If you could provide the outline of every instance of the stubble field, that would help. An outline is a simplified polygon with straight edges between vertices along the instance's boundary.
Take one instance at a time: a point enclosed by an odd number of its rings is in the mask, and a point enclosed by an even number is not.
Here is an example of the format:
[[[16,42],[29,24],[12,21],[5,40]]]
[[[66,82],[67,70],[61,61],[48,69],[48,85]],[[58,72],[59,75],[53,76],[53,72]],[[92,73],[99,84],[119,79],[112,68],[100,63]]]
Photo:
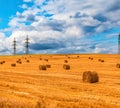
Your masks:
[[[120,68],[116,68],[116,64],[120,63],[120,55],[110,54],[76,54],[74,55],[27,55],[5,56],[1,56],[0,59],[0,108],[120,108]],[[98,73],[99,77],[99,82],[97,83],[84,83],[82,80],[82,75],[84,71],[95,71]],[[39,65],[49,65],[52,67],[45,69],[47,70],[41,70],[39,69]],[[62,68],[64,64],[66,64],[70,65],[70,70],[66,70]],[[100,62],[99,59],[105,60],[103,61],[105,62]],[[93,58],[93,60],[92,60],[88,58]],[[67,61],[69,63],[64,63]]]

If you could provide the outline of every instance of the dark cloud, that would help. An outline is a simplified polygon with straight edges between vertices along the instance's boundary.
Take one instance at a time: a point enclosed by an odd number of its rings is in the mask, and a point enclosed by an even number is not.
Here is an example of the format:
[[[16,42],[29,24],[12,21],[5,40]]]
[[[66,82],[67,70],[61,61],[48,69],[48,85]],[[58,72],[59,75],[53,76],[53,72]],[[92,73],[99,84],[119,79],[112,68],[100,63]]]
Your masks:
[[[53,49],[57,49],[65,47],[66,46],[60,43],[54,42],[52,43],[46,42],[47,43],[43,42],[45,43],[42,42],[40,43],[34,43],[30,45],[30,49],[35,50],[44,50]]]
[[[104,15],[98,14],[99,15],[95,15],[93,18],[101,22],[106,22],[107,20],[107,19]]]
[[[31,14],[29,14],[26,19],[28,21],[32,22],[36,21],[35,18],[35,16]]]
[[[72,16],[69,17],[72,18],[77,18],[88,17],[88,15],[84,14],[79,13],[81,12],[77,12]]]
[[[120,0],[117,0],[115,1],[109,6],[108,11],[115,11],[120,10]]]
[[[52,29],[53,30],[58,31],[62,31],[64,28],[64,26],[66,22],[64,21],[52,20],[51,19],[48,23],[48,27],[49,25]]]
[[[89,33],[96,33],[96,27],[98,26],[84,26],[83,28],[84,32]]]

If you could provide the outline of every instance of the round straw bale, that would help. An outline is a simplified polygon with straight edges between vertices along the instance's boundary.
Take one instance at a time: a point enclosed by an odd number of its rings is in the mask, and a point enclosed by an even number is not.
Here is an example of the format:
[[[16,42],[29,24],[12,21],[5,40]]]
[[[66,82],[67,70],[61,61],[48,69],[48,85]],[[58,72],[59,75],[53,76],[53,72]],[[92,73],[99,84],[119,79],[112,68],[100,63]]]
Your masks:
[[[119,68],[120,68],[120,64],[116,64],[116,67]]]
[[[83,82],[94,83],[98,82],[99,81],[99,77],[97,73],[98,72],[85,71],[83,74],[82,78]]]
[[[68,70],[70,70],[70,65],[66,64],[64,64],[63,67],[63,69]]]
[[[5,61],[2,61],[2,63],[5,63]]]
[[[63,61],[66,63],[68,63],[68,61],[66,60]]]
[[[45,59],[43,60],[48,61],[48,59]]]
[[[46,70],[46,65],[39,65],[39,69],[42,70]]]
[[[30,62],[30,60],[26,60],[26,62]]]
[[[39,59],[42,60],[42,58]]]
[[[12,67],[16,67],[16,64],[14,63],[11,64]]]
[[[104,62],[104,60],[101,60],[101,62]]]

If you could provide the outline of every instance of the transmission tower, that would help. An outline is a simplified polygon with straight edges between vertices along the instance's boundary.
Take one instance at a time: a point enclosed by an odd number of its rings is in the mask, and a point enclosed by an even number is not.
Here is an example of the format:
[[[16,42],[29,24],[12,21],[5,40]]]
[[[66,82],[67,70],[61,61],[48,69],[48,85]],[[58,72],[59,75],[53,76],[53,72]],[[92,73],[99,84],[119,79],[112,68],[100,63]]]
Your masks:
[[[26,40],[25,44],[26,42],[25,48],[26,46],[26,54],[29,54],[29,41],[28,34],[25,40]]]
[[[118,39],[118,54],[120,54],[120,34],[119,32]]]
[[[13,49],[14,51],[13,53],[15,56],[16,52],[16,39],[14,37],[13,45]]]

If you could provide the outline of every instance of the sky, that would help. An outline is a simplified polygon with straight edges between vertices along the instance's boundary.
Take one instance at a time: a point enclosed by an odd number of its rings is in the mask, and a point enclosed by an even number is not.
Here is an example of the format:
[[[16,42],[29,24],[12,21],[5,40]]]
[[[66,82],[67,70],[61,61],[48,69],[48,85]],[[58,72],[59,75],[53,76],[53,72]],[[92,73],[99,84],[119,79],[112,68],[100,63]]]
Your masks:
[[[25,54],[25,40],[27,35],[29,38],[29,52],[32,54],[66,54],[64,53],[70,54],[75,53],[73,54],[80,53],[95,53],[114,54],[118,53],[118,36],[120,32],[120,0],[110,0],[107,2],[104,0],[48,0],[0,0],[0,55],[9,55],[13,54],[13,41],[15,37],[17,44],[16,46],[17,50],[17,54]]]

